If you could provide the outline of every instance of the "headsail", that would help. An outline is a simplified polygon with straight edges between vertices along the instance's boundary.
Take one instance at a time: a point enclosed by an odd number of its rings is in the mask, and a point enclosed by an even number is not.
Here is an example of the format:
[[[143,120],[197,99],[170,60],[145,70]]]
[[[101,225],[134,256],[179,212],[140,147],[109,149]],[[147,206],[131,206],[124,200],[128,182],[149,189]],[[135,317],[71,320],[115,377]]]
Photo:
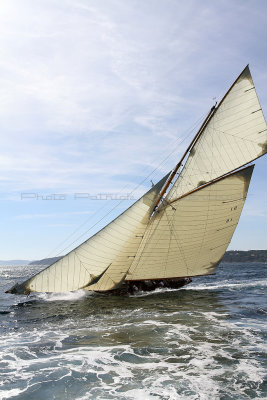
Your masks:
[[[184,194],[201,185],[249,163],[267,152],[267,127],[250,72],[248,65],[242,72],[220,103],[212,117],[191,150],[183,169],[167,196],[168,200],[174,199]]]
[[[91,284],[94,290],[106,290],[111,289],[115,286],[123,279],[133,260],[141,241],[146,227],[154,207],[156,199],[169,174],[168,174],[143,196],[122,214],[101,230],[65,256],[47,268],[25,282],[10,289],[18,293],[41,292],[58,292],[73,291],[81,288],[85,288]],[[89,286],[87,290],[92,290]],[[105,274],[108,270],[109,274]]]
[[[169,204],[155,213],[150,222],[136,256],[127,275],[125,280],[160,279],[179,277],[189,277],[214,273],[217,265],[223,256],[230,242],[236,227],[246,198],[251,176],[254,166],[249,166],[196,190]]]

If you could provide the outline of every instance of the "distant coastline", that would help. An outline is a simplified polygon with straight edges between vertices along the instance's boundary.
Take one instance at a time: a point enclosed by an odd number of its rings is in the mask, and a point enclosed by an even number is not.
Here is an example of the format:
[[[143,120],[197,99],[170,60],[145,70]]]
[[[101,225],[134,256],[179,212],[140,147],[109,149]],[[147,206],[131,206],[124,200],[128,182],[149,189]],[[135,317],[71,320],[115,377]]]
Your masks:
[[[242,251],[236,250],[238,251],[227,251],[224,256],[222,262],[267,262],[267,250],[256,250]],[[62,257],[55,257],[53,258],[45,259],[37,261],[30,262],[29,265],[50,265],[61,258]]]
[[[231,250],[226,252],[222,260],[222,262],[266,262],[267,264],[267,250],[253,250],[245,251],[235,250]],[[63,257],[52,257],[34,261],[22,260],[8,260],[6,261],[0,260],[0,265],[15,265],[13,266],[20,265],[39,265],[48,266]]]
[[[232,251],[227,251],[224,256],[222,261],[227,262],[267,262],[267,250],[255,250],[243,251],[235,250],[237,251],[230,250]]]
[[[57,257],[47,258],[35,261],[29,262],[28,266],[29,265],[41,265],[48,266],[52,264],[63,257],[62,255],[61,257]]]

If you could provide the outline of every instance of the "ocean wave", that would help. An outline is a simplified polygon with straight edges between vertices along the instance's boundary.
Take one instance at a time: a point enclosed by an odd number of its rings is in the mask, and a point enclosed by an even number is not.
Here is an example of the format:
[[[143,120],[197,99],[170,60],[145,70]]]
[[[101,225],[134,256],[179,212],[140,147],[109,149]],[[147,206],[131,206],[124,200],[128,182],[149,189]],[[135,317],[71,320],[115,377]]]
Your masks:
[[[27,399],[27,392],[32,393],[33,389],[48,382],[58,382],[58,393],[55,386],[52,392],[56,398],[60,398],[59,393],[65,386],[69,392],[67,399],[74,398],[78,400],[95,398],[99,398],[128,399],[178,399],[219,399],[222,391],[230,397],[244,398],[245,387],[249,387],[255,393],[263,381],[264,371],[259,362],[242,358],[237,360],[232,355],[233,348],[229,347],[229,343],[222,349],[219,343],[201,341],[192,343],[182,341],[183,355],[177,355],[178,335],[177,346],[173,342],[172,353],[163,353],[160,347],[152,349],[144,355],[139,353],[129,345],[109,347],[81,347],[73,349],[61,349],[42,357],[27,359],[12,355],[10,359],[0,360],[8,363],[7,372],[3,375],[5,386],[1,394],[7,399],[23,393]],[[20,389],[12,387],[15,381],[20,384]],[[226,360],[223,364],[220,360]],[[77,378],[79,383],[77,388]]]
[[[188,290],[211,290],[218,289],[231,288],[235,289],[252,287],[266,287],[267,285],[267,280],[256,280],[252,282],[247,282],[229,283],[229,281],[215,282],[217,283],[211,284],[195,284],[186,286],[181,289]]]
[[[244,279],[245,272],[240,276],[236,267],[233,281],[228,280],[228,274],[223,273],[213,277],[195,279],[193,283],[180,289],[159,289],[155,292],[140,293],[131,297],[102,296],[84,291],[68,293],[33,294],[28,297],[2,294],[4,310],[1,316],[0,341],[1,345],[0,360],[1,369],[0,398],[5,399],[17,398],[21,400],[51,398],[69,400],[89,400],[93,399],[136,400],[218,400],[224,398],[248,399],[253,398],[265,398],[264,385],[264,320],[265,306],[263,292],[267,281],[261,279],[262,269],[256,274],[254,266],[253,273],[256,278],[252,280],[251,271],[247,271],[247,280],[237,281],[237,277]],[[17,305],[9,304],[19,299],[26,301]]]
[[[73,292],[51,293],[41,293],[35,294],[36,297],[48,302],[59,301],[75,301],[88,297],[93,294],[88,291],[82,290],[78,290]]]

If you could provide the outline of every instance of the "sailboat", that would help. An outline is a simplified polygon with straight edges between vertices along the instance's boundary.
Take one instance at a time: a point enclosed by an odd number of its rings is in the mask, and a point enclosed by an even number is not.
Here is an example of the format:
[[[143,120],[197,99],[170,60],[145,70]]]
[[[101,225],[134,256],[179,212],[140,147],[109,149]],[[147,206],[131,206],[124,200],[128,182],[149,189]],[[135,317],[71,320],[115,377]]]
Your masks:
[[[7,293],[28,294],[32,292],[58,292],[75,291],[79,289],[105,293],[118,293],[164,286],[171,287],[178,287],[188,283],[193,277],[214,274],[230,242],[239,220],[246,198],[254,166],[250,163],[267,153],[267,127],[248,65],[247,65],[223,97],[220,102],[211,108],[204,121],[175,168],[155,185],[129,208],[102,229],[53,264],[24,282],[13,286]]]

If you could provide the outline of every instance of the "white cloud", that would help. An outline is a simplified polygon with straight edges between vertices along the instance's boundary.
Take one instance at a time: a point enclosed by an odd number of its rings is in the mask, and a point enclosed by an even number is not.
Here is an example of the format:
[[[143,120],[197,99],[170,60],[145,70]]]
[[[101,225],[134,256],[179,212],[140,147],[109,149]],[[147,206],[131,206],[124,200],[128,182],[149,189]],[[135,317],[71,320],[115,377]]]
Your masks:
[[[195,102],[190,98],[182,99],[179,84],[188,79],[187,56],[193,51],[184,32],[184,23],[180,17],[173,23],[177,16],[177,8],[172,1],[168,2],[169,11],[159,3],[143,5],[134,2],[130,4],[114,1],[105,4],[86,1],[46,2],[19,1],[12,0],[2,16],[2,34],[3,54],[1,66],[2,72],[2,93],[0,113],[3,123],[2,145],[7,154],[1,164],[1,170],[7,172],[15,189],[46,187],[84,185],[88,170],[94,185],[93,175],[106,176],[104,183],[123,170],[125,174],[135,172],[136,164],[151,165],[151,158],[160,159],[162,146],[169,143],[183,131],[184,121],[177,130],[177,117],[185,104],[190,108]],[[186,14],[193,9],[191,4],[183,9]],[[174,72],[175,66],[180,73]],[[170,11],[176,11],[176,17]]]
[[[26,191],[50,192],[57,191],[68,193],[88,191],[95,193],[129,191],[160,164],[159,170],[152,175],[154,182],[175,165],[186,143],[180,144],[190,126],[209,109],[215,96],[222,95],[243,67],[250,61],[263,109],[267,109],[265,42],[266,2],[236,1],[226,5],[225,1],[169,0],[126,1],[120,0],[99,1],[87,0],[9,0],[0,2],[0,147],[0,177],[2,198],[16,199],[19,192]],[[142,184],[138,194],[148,185]]]

